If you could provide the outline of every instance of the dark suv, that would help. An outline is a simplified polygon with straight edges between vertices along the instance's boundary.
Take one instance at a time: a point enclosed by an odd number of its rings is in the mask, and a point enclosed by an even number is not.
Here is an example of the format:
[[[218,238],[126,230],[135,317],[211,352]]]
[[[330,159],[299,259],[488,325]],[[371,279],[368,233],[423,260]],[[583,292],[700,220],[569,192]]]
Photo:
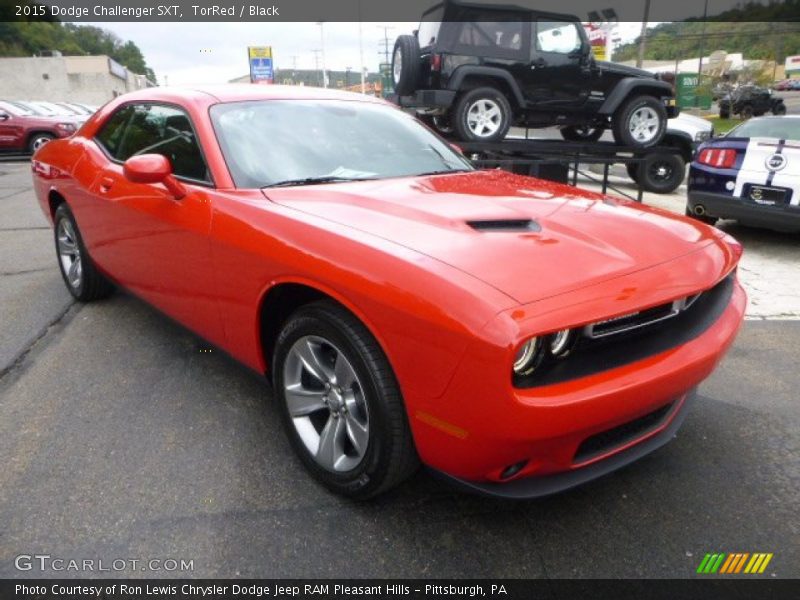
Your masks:
[[[754,85],[745,85],[732,90],[719,99],[719,114],[721,118],[728,118],[733,114],[740,115],[744,120],[754,116],[760,116],[770,111],[775,115],[786,115],[786,107],[783,99],[773,95],[772,90]]]
[[[425,12],[418,30],[413,34],[398,37],[393,51],[392,74],[398,101],[402,106],[414,107],[420,116],[444,133],[454,133],[464,141],[495,141],[504,138],[510,126],[544,127],[559,125],[564,139],[580,141],[597,141],[605,128],[611,128],[618,144],[642,148],[657,145],[665,132],[667,119],[677,114],[671,85],[642,70],[594,60],[586,33],[577,17],[542,12],[520,7],[473,4],[447,0]]]

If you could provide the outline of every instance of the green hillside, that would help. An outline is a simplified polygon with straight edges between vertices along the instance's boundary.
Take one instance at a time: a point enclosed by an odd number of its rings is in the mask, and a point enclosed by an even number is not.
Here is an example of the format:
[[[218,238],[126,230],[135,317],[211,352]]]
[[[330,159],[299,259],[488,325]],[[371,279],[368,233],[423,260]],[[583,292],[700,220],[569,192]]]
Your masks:
[[[151,81],[155,81],[155,74],[148,66],[139,48],[133,42],[121,40],[114,34],[99,27],[40,21],[22,22],[0,22],[0,56],[5,57],[31,56],[42,52],[56,50],[67,56],[105,54],[135,73],[146,75]]]

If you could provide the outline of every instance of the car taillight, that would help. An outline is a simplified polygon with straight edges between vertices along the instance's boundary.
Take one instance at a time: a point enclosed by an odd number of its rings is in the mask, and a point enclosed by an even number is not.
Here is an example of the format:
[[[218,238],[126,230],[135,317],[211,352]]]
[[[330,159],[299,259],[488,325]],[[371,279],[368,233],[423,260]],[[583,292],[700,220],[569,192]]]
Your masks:
[[[709,148],[701,151],[698,157],[698,162],[717,168],[732,168],[735,164],[737,152],[733,149],[725,149]]]
[[[439,72],[441,68],[441,54],[432,53],[430,56],[430,65],[431,71]]]

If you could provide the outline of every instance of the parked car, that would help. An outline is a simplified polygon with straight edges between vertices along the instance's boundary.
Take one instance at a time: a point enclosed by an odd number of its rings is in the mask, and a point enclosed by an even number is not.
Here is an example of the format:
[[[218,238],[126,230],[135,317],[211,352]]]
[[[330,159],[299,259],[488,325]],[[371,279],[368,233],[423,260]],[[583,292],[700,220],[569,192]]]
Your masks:
[[[775,115],[786,115],[786,107],[782,98],[773,95],[772,90],[758,86],[746,85],[737,88],[719,100],[719,118],[728,118],[732,115],[738,115],[745,120],[755,116],[761,116],[770,111]]]
[[[53,223],[57,262],[68,290],[80,302],[108,296],[114,284],[123,286],[273,381],[274,396],[292,446],[311,474],[332,490],[353,497],[369,497],[396,486],[421,462],[472,489],[508,497],[531,497],[563,490],[627,464],[670,440],[686,414],[696,386],[710,374],[732,341],[742,321],[746,299],[734,273],[742,249],[732,238],[697,221],[595,193],[496,170],[476,171],[459,153],[408,114],[376,98],[308,87],[230,86],[204,90],[146,89],[119,97],[102,108],[73,138],[46,144],[33,158],[34,189],[44,214]]]
[[[0,152],[28,152],[32,153],[51,140],[73,134],[77,128],[73,122],[69,121],[38,116],[10,102],[0,101]]]
[[[800,231],[800,116],[790,116],[754,118],[732,129],[726,136],[709,141],[698,148],[697,159],[691,164],[688,185],[687,214],[712,225],[720,218],[736,219],[744,223],[783,231]]]
[[[559,15],[510,6],[468,4],[453,0],[447,0],[425,12],[415,34],[399,36],[393,50],[392,74],[398,101],[402,106],[414,107],[423,118],[444,131],[451,129],[464,141],[496,141],[504,138],[510,126],[541,127],[560,125],[564,138],[572,140],[597,140],[605,129],[611,129],[617,142],[625,146],[646,147],[657,145],[665,132],[667,119],[677,114],[670,84],[643,70],[594,60],[589,42],[579,19],[571,15]]]
[[[697,145],[713,137],[713,125],[706,119],[682,112],[678,117],[669,119],[666,132],[658,148],[673,148],[675,151],[661,151],[654,149],[648,152],[641,163],[628,163],[626,166],[628,174],[633,181],[640,183],[645,190],[662,194],[671,193],[682,184],[686,176],[686,165],[691,162]]]
[[[785,91],[791,89],[791,79],[785,79],[776,83],[772,86],[774,90],[779,91]]]

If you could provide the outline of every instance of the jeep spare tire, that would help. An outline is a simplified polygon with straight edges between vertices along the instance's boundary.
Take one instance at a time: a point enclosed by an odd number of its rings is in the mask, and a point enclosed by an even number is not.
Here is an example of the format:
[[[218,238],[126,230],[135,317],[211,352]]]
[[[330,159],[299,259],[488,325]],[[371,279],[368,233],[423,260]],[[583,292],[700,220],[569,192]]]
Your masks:
[[[419,73],[420,51],[418,40],[414,35],[400,35],[396,41],[392,57],[392,74],[395,93],[400,96],[409,95],[415,91],[417,84]]]
[[[643,95],[630,98],[621,104],[614,115],[612,122],[612,129],[615,140],[618,144],[631,147],[646,148],[657,145],[663,137],[666,130],[667,120],[666,108],[658,98],[648,95]]]
[[[469,91],[460,96],[451,115],[451,121],[459,138],[464,141],[492,142],[502,140],[506,135],[511,124],[512,113],[510,105],[503,92],[491,87],[481,87]]]

